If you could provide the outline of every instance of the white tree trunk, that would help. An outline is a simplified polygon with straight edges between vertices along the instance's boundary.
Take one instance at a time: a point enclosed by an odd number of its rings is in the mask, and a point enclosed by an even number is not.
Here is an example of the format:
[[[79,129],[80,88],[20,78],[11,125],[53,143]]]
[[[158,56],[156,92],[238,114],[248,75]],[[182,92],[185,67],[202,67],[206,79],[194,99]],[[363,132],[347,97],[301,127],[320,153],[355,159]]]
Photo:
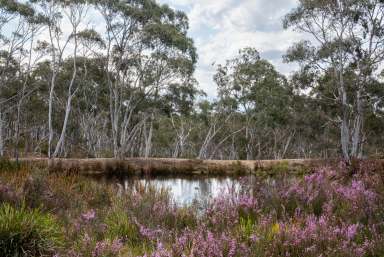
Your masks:
[[[73,37],[74,41],[73,60],[73,72],[71,80],[68,87],[68,93],[66,107],[65,112],[65,116],[60,136],[55,148],[53,155],[54,158],[58,156],[64,147],[64,145],[69,117],[71,110],[71,105],[73,97],[76,95],[77,89],[73,90],[77,73],[77,54],[78,46],[77,33],[77,29],[80,23],[83,16],[83,12],[82,7],[72,7],[70,14],[70,19],[72,27],[72,33],[69,38]]]
[[[341,69],[339,72],[339,90],[341,105],[342,114],[341,123],[341,143],[342,153],[344,158],[348,163],[350,160],[350,136],[348,118],[349,114],[348,107],[347,94],[344,83],[343,71]]]
[[[49,94],[48,107],[48,157],[51,158],[52,156],[52,148],[53,136],[54,136],[52,120],[53,112],[53,100],[57,74],[57,56],[55,47],[54,42],[53,27],[49,27],[49,34],[51,46],[51,51],[52,73],[51,77]]]
[[[360,156],[361,150],[360,152],[362,135],[363,115],[361,95],[361,91],[359,88],[356,94],[357,100],[356,98],[357,104],[357,111],[354,123],[352,139],[352,143],[351,156],[353,158],[359,158]]]
[[[4,155],[4,141],[3,128],[4,124],[2,111],[0,109],[0,157],[3,157]]]
[[[28,64],[25,77],[23,83],[21,95],[19,100],[17,104],[17,116],[16,125],[15,146],[15,153],[14,153],[17,164],[19,160],[19,147],[20,129],[20,125],[21,113],[24,100],[26,92],[26,88],[28,83],[28,79],[30,75],[32,68],[31,69],[32,61],[32,56],[34,40],[34,34],[32,34],[32,36],[30,40],[30,46],[29,51]]]
[[[147,158],[150,156],[152,148],[152,144],[153,130],[153,116],[150,123],[150,130],[149,128],[148,136],[146,136],[145,147],[145,153],[144,157]],[[146,131],[143,132],[146,133]]]

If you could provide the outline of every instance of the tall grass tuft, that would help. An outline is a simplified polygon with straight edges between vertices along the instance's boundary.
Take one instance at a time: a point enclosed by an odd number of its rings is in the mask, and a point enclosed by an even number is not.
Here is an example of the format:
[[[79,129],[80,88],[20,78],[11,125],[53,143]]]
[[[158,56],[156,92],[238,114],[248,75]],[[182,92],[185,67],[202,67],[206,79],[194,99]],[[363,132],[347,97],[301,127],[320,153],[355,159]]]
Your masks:
[[[8,204],[2,204],[0,208],[0,256],[5,257],[35,257],[51,255],[63,246],[64,236],[63,238],[62,229],[51,215],[44,214],[39,210],[30,210],[23,206],[19,208],[15,208]]]

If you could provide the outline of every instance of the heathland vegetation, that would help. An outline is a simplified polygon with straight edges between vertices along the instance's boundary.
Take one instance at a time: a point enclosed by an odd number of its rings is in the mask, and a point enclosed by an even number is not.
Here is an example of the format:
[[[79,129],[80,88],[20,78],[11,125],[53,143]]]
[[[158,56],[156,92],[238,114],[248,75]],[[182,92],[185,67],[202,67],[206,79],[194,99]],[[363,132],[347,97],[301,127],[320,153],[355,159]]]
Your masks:
[[[284,173],[271,177],[261,177],[253,181],[243,181],[240,191],[233,189],[207,202],[196,200],[192,205],[180,206],[175,204],[167,190],[157,190],[149,184],[137,184],[125,191],[119,191],[117,187],[73,174],[53,173],[37,169],[33,170],[9,166],[0,172],[0,256],[46,256],[79,257],[146,256],[160,257],[177,256],[217,257],[224,256],[341,256],[384,256],[384,175],[382,165],[371,162],[361,162],[347,168],[343,162],[339,166],[321,168],[305,176],[290,176]]]
[[[200,89],[194,75],[198,57],[194,42],[189,36],[188,18],[185,13],[151,0],[0,0],[0,257],[121,257],[125,256],[160,257],[241,257],[245,256],[346,257],[384,257],[384,165],[378,159],[383,156],[384,100],[384,0],[298,0],[297,7],[285,15],[283,27],[301,32],[308,40],[293,45],[283,57],[286,62],[298,63],[300,68],[289,77],[282,74],[254,48],[241,48],[237,56],[216,67],[217,99],[208,98]],[[176,164],[176,158],[200,159],[184,162],[190,167],[209,159],[228,160],[234,173],[244,174],[243,166],[234,160],[309,158],[332,159],[332,165],[301,170],[294,175],[289,173],[292,162],[280,162],[265,174],[260,170],[256,179],[232,178],[241,181],[240,188],[231,188],[207,200],[197,198],[191,205],[177,205],[169,189],[154,187],[148,180],[125,187],[72,172],[45,168],[18,160],[24,156],[93,158],[98,157],[114,157],[114,164],[127,163],[127,157],[168,157]],[[144,172],[154,167],[142,164]],[[149,162],[149,158],[141,158],[137,163]]]

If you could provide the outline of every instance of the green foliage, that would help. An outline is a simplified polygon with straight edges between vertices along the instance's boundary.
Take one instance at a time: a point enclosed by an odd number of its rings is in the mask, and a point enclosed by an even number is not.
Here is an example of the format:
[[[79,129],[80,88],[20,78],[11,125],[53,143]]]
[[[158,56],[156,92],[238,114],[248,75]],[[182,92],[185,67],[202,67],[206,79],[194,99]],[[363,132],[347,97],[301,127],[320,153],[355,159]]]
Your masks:
[[[5,171],[16,171],[20,169],[20,164],[18,164],[14,161],[12,161],[6,158],[0,158],[0,172]]]
[[[228,60],[226,66],[219,66],[215,79],[218,86],[219,94],[223,101],[232,103],[232,107],[239,111],[243,112],[248,120],[255,120],[260,123],[272,126],[286,122],[289,116],[288,108],[290,100],[291,93],[286,80],[284,76],[278,73],[273,66],[267,61],[262,59],[256,49],[252,48],[245,48],[240,51],[238,56],[232,60]]]
[[[54,253],[63,246],[63,236],[62,229],[56,221],[51,215],[44,214],[39,210],[29,210],[24,206],[17,209],[7,204],[3,204],[0,208],[0,256],[9,257],[33,257],[46,256]]]
[[[251,237],[255,230],[255,226],[256,222],[255,220],[249,217],[240,217],[239,224],[239,233],[242,238],[246,240],[247,240]]]
[[[35,14],[35,10],[29,5],[31,4],[20,3],[19,1],[11,0],[0,0],[0,8],[10,13],[18,13],[23,16],[32,16]]]
[[[98,47],[102,48],[106,48],[105,43],[102,38],[101,35],[94,30],[92,29],[85,29],[85,30],[78,32],[77,35],[78,39],[83,42],[86,46],[91,46],[89,45],[96,44]]]

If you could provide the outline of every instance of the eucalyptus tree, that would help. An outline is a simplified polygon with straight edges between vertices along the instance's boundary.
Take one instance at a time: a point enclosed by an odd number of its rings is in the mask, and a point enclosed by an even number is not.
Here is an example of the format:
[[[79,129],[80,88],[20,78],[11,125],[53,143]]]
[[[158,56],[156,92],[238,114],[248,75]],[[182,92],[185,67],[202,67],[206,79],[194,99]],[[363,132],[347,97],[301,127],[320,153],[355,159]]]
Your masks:
[[[20,115],[22,106],[26,91],[27,81],[25,74],[29,74],[32,66],[32,52],[34,35],[38,32],[42,21],[30,4],[26,3],[20,3],[17,1],[0,1],[0,44],[1,58],[0,81],[1,82],[0,91],[0,156],[4,155],[4,137],[3,133],[5,121],[5,117],[8,111],[16,106],[17,112],[17,119],[15,123],[15,152],[16,158],[18,153],[17,147],[18,143],[20,124]],[[13,93],[6,98],[4,94],[6,90]],[[16,90],[18,84],[22,83],[22,87]],[[12,71],[15,72],[11,75]]]
[[[41,52],[35,50],[39,49],[40,43],[35,39],[39,37],[41,32],[45,25],[46,19],[40,14],[35,14],[34,16],[28,17],[28,19],[24,21],[25,25],[25,30],[23,34],[28,40],[24,42],[26,43],[21,48],[22,53],[19,60],[20,66],[20,79],[21,87],[18,91],[18,96],[16,106],[17,108],[15,126],[15,140],[14,145],[15,147],[14,156],[17,162],[19,158],[19,146],[21,125],[21,121],[23,114],[23,109],[26,101],[29,96],[35,92],[36,88],[33,88],[30,83],[31,81],[31,76],[33,71],[40,61],[44,56]]]
[[[160,5],[152,0],[137,0],[125,2],[113,0],[115,1],[97,1],[96,5],[105,21],[106,33],[104,40],[106,46],[105,69],[109,90],[109,108],[112,134],[114,157],[122,157],[128,152],[140,129],[152,115],[138,115],[138,107],[145,99],[160,95],[163,89],[172,82],[184,80],[192,75],[196,59],[196,52],[191,39],[187,37],[188,19],[184,13],[173,10],[165,5]]]
[[[198,142],[199,146],[197,158],[200,159],[210,159],[217,158],[217,153],[222,151],[223,144],[231,138],[231,136],[241,132],[243,129],[243,127],[235,131],[229,131],[228,127],[233,124],[233,120],[234,114],[233,109],[228,107],[223,101],[216,101],[212,102],[204,100],[199,103],[199,108],[197,116],[200,124],[199,133],[200,134]],[[220,159],[225,159],[224,154],[220,154]]]
[[[77,96],[74,100],[74,115],[77,122],[71,122],[77,124],[76,128],[80,130],[80,135],[77,133],[73,133],[77,139],[85,144],[87,155],[93,157],[100,157],[100,154],[108,152],[109,145],[108,126],[107,89],[103,63],[103,59],[99,57],[99,53],[106,49],[100,34],[93,29],[85,28],[77,33],[77,39],[79,46],[79,55],[77,58],[76,72]],[[68,69],[73,71],[73,65]]]
[[[331,75],[333,87],[333,101],[339,105],[338,122],[340,129],[340,141],[342,154],[346,161],[363,156],[363,125],[366,106],[371,100],[368,92],[369,80],[377,78],[377,71],[384,59],[384,2],[380,0],[327,0],[323,1],[305,0],[299,0],[299,6],[286,16],[284,23],[286,28],[291,27],[312,36],[312,41],[302,41],[292,47],[286,55],[286,61],[296,61],[300,63],[303,72],[322,75],[326,73]],[[320,87],[320,83],[314,83],[313,87]]]
[[[78,61],[78,53],[79,43],[78,34],[80,31],[80,25],[85,17],[87,7],[84,2],[80,1],[70,2],[64,6],[66,8],[62,11],[66,14],[72,29],[71,33],[68,37],[68,42],[73,41],[73,52],[72,56],[73,61],[72,76],[68,84],[67,94],[67,98],[65,110],[65,115],[60,135],[54,152],[52,157],[57,157],[64,146],[64,142],[66,134],[67,127],[69,120],[69,116],[71,111],[72,103],[73,98],[75,97],[79,89],[79,87],[76,83],[78,68],[77,59]],[[54,41],[51,37],[51,43]]]
[[[103,157],[102,155],[108,153],[110,144],[108,101],[108,89],[102,60],[95,58],[85,58],[83,57],[78,59],[78,64],[79,68],[78,75],[78,82],[80,86],[79,92],[74,104],[74,115],[78,122],[71,122],[80,126],[73,126],[80,131],[80,135],[75,131],[74,135],[77,135],[78,141],[84,143],[87,151],[87,156],[92,157]]]
[[[196,120],[195,103],[197,98],[205,95],[205,93],[197,89],[197,83],[194,79],[186,83],[169,85],[163,97],[162,96],[163,105],[162,109],[169,118],[174,135],[173,142],[173,148],[171,156],[174,158],[178,158],[185,155],[187,145],[192,132],[196,127]]]
[[[71,111],[72,101],[77,92],[79,87],[75,85],[77,73],[77,59],[79,47],[78,34],[80,31],[80,25],[84,20],[86,13],[87,4],[86,1],[61,1],[57,0],[49,1],[43,0],[38,2],[37,0],[39,8],[47,20],[48,33],[49,37],[49,43],[48,47],[51,58],[50,62],[52,74],[49,84],[48,129],[49,129],[48,150],[48,154],[49,158],[58,156],[61,152],[63,150],[69,116]],[[62,64],[65,57],[66,51],[70,46],[72,49],[72,54],[69,54],[73,61],[72,78],[68,81],[67,92],[67,98],[65,108],[65,116],[61,128],[61,132],[54,149],[53,150],[54,131],[52,119],[54,114],[53,105],[56,83],[57,85],[57,77],[59,76]],[[63,33],[61,25],[65,16],[71,29],[70,33],[68,34]]]
[[[246,158],[250,160],[255,158],[254,152],[257,141],[264,140],[257,136],[261,129],[265,126],[267,131],[273,131],[274,128],[288,120],[290,99],[291,92],[285,77],[277,72],[272,64],[261,58],[257,50],[252,48],[245,48],[240,51],[238,56],[233,59],[227,61],[226,65],[219,66],[215,76],[215,80],[218,86],[219,96],[223,102],[227,103],[233,110],[241,113],[244,118],[245,140]],[[286,152],[292,138],[292,133],[287,134],[287,140],[285,150],[279,153],[276,149],[275,159],[281,157]],[[280,130],[274,133],[275,140],[274,145],[281,143],[277,136],[283,132]]]

